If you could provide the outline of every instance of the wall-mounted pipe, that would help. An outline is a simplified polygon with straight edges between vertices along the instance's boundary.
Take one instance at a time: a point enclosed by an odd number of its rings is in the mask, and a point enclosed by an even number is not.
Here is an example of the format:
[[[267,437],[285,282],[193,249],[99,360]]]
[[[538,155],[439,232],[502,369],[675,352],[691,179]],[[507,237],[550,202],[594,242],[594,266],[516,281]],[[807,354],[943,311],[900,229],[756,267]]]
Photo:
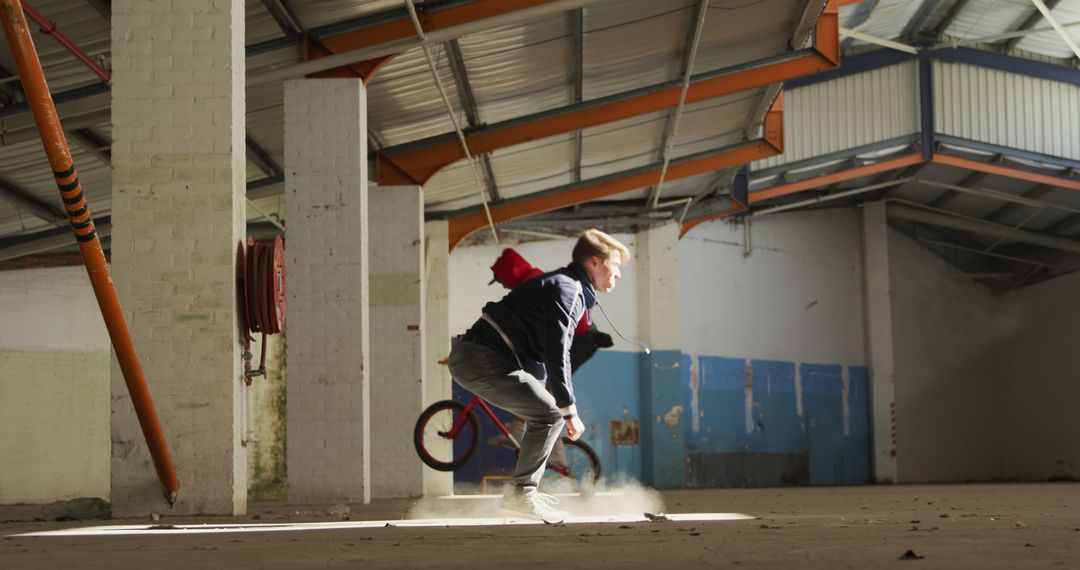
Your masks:
[[[101,311],[160,481],[170,504],[174,503],[179,490],[179,484],[168,447],[113,283],[57,113],[29,30],[18,0],[0,0],[0,19],[7,37],[51,167]]]
[[[22,7],[26,14],[40,26],[42,32],[53,37],[70,52],[86,65],[107,84],[111,82],[111,74],[95,61],[77,45],[59,30],[58,26],[53,22],[47,19],[23,0]]]

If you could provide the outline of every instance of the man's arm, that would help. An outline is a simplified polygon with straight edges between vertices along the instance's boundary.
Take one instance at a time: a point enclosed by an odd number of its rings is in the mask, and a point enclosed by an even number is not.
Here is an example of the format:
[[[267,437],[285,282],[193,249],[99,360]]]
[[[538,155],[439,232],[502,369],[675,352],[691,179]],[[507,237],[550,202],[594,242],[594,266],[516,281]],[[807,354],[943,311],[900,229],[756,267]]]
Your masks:
[[[544,321],[544,362],[553,395],[564,417],[576,416],[577,411],[572,387],[570,350],[576,325],[575,313],[581,313],[580,301],[576,282],[560,282],[557,287],[552,287],[552,297],[549,310]]]

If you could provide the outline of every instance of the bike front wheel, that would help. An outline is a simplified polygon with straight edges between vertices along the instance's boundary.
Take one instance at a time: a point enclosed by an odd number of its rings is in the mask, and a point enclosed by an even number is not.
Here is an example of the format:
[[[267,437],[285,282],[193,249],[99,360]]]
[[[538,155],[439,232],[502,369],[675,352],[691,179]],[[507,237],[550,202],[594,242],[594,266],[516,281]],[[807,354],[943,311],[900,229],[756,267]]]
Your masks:
[[[434,403],[422,412],[414,429],[414,445],[421,460],[431,468],[441,471],[454,471],[463,465],[477,450],[479,438],[479,422],[471,411],[467,413],[463,404],[450,400],[445,400]],[[452,438],[450,431],[460,419],[461,426],[458,432]]]
[[[568,492],[572,491],[589,492],[599,483],[602,474],[599,456],[588,444],[581,440],[575,441],[571,440],[565,436],[561,440],[565,455],[557,460],[549,460],[546,473],[548,480],[546,484],[547,492]]]

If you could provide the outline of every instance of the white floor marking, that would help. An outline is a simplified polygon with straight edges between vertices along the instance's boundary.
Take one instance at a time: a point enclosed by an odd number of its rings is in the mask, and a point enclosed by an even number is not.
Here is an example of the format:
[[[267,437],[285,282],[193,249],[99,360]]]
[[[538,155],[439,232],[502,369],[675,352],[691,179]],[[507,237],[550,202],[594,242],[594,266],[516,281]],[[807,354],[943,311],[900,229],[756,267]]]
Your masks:
[[[13,535],[23,537],[116,536],[146,535],[207,534],[263,532],[302,531],[381,528],[388,527],[440,527],[463,526],[532,525],[545,524],[541,521],[519,518],[434,518],[430,519],[359,521],[286,523],[232,524],[196,524],[118,525],[77,528],[62,530],[36,532]],[[663,514],[670,522],[696,522],[750,520],[756,517],[739,513],[691,513],[687,514]],[[564,524],[627,523],[651,521],[642,514],[625,514],[621,515],[570,517]]]

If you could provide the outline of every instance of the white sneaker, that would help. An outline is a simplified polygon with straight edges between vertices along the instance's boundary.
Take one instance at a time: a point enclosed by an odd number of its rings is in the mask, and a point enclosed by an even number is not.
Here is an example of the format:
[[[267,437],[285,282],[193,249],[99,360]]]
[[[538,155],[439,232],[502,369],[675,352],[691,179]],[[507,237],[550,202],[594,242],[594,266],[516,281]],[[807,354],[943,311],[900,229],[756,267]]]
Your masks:
[[[539,492],[533,488],[524,492],[510,491],[504,494],[501,505],[503,511],[527,518],[541,520],[547,523],[554,524],[561,523],[570,516],[567,512],[556,509],[554,505],[559,504],[559,499],[551,495]]]

